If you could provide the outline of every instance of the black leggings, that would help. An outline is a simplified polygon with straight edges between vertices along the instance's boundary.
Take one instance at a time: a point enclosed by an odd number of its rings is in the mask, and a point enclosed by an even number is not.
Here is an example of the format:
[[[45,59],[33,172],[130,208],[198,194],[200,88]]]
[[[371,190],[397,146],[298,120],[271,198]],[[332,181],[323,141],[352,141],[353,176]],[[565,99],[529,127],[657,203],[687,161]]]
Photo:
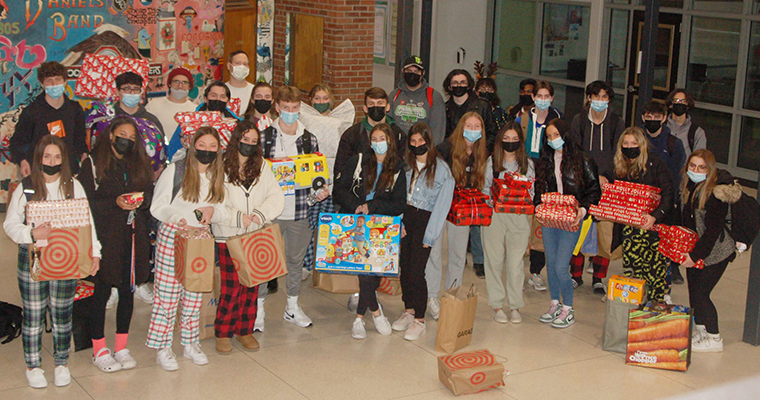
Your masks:
[[[406,309],[414,309],[415,318],[421,319],[425,316],[428,298],[428,293],[425,272],[427,261],[431,251],[431,247],[425,248],[422,243],[431,213],[408,205],[404,214],[404,224],[407,234],[401,241],[400,274],[400,281],[402,289],[402,299]]]
[[[711,293],[727,268],[730,258],[719,263],[704,267],[704,269],[686,268],[690,305],[694,313],[695,323],[699,325],[704,325],[708,333],[715,334],[719,334],[718,316],[715,306],[710,298]]]
[[[360,289],[358,306],[357,307],[357,315],[365,315],[367,308],[372,312],[378,311],[379,307],[376,291],[380,283],[381,277],[376,276],[358,275]]]
[[[536,250],[530,250],[530,274],[540,274],[542,270],[546,263],[545,252]]]
[[[128,334],[133,310],[134,298],[130,283],[130,263],[121,267],[121,283],[118,287],[119,297],[117,308],[116,323],[116,334]],[[111,286],[104,283],[96,273],[95,282],[94,301],[91,318],[91,336],[93,340],[105,338],[104,329],[106,309],[106,305],[111,293]]]

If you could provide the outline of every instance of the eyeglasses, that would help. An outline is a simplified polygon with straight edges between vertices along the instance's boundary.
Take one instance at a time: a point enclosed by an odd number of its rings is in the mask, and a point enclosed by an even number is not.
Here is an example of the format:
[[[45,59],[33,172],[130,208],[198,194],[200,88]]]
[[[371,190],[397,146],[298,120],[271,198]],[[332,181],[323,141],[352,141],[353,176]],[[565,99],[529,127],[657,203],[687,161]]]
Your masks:
[[[172,80],[171,83],[172,86],[187,87],[191,86],[189,81]]]
[[[141,87],[133,87],[125,86],[118,89],[121,91],[127,94],[140,94],[142,90]]]

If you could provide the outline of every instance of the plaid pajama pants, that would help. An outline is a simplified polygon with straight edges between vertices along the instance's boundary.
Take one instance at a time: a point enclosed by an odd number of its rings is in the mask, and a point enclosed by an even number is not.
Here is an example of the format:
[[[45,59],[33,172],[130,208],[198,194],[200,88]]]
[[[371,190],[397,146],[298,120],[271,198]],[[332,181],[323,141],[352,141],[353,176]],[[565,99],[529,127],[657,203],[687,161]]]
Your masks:
[[[44,328],[46,313],[49,307],[52,317],[52,327],[55,365],[66,365],[69,357],[72,331],[72,312],[77,280],[34,281],[30,274],[29,257],[27,245],[19,245],[18,264],[17,274],[20,293],[22,298],[23,314],[22,337],[25,360],[28,368],[34,368],[41,367],[41,340]]]
[[[202,293],[189,292],[175,279],[174,268],[174,234],[180,228],[173,224],[161,223],[158,233],[158,241],[156,249],[156,256],[154,290],[154,297],[150,322],[146,344],[147,347],[158,350],[164,348],[171,347],[177,310],[181,302],[182,306],[180,319],[181,335],[181,345],[188,345],[199,341],[199,333],[200,313],[202,302]]]
[[[254,287],[249,288],[240,284],[238,276],[227,248],[226,243],[216,243],[219,260],[221,283],[221,290],[215,322],[215,336],[222,338],[231,338],[235,335],[244,336],[252,334],[257,312],[258,285]]]

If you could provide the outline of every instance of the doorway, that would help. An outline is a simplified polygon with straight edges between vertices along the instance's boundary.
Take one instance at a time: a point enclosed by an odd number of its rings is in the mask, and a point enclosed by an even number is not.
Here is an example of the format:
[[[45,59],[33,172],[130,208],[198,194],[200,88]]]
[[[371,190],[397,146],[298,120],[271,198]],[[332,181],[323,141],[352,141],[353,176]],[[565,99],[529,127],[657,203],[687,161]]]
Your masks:
[[[256,45],[257,31],[256,33],[257,12],[256,8],[250,6],[241,8],[228,9],[225,14],[224,49],[225,53],[223,58],[220,62],[223,72],[222,81],[227,83],[230,74],[226,67],[227,58],[231,52],[239,50],[245,51],[249,58],[251,72],[246,80],[255,84],[256,74]]]

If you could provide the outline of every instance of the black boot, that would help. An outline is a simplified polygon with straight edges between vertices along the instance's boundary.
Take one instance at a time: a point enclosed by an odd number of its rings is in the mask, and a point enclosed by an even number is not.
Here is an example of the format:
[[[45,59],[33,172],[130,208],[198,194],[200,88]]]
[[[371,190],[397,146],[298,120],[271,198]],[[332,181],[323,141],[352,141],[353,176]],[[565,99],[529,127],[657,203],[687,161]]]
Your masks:
[[[679,268],[679,264],[675,263],[671,263],[671,271],[672,283],[675,284],[684,284],[684,279],[681,273]]]
[[[485,279],[484,264],[473,264],[473,266],[476,276],[481,279]]]
[[[278,281],[277,279],[273,279],[267,283],[268,293],[272,294],[277,292],[278,290]]]

